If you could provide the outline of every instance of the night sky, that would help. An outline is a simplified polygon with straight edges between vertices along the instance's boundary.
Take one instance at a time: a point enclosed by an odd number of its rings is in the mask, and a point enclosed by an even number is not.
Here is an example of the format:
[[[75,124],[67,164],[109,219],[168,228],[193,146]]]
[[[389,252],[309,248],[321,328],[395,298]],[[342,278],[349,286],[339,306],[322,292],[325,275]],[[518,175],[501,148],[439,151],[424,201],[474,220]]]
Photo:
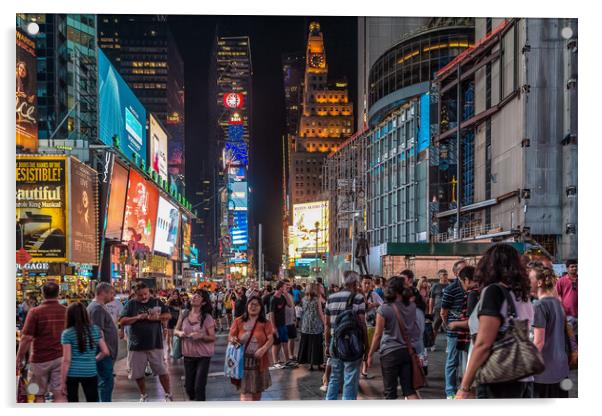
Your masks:
[[[250,36],[253,75],[251,151],[252,164],[250,175],[250,184],[255,223],[263,225],[266,270],[277,272],[282,257],[282,137],[286,128],[281,58],[283,53],[305,52],[309,23],[314,20],[319,21],[324,36],[329,79],[347,78],[350,87],[349,96],[355,102],[357,73],[357,19],[348,17],[238,16],[169,16],[170,28],[178,44],[185,66],[186,114],[186,179],[188,196],[194,204],[194,193],[201,179],[200,166],[207,162],[208,136],[208,72],[212,43],[216,35],[216,28],[222,36]]]

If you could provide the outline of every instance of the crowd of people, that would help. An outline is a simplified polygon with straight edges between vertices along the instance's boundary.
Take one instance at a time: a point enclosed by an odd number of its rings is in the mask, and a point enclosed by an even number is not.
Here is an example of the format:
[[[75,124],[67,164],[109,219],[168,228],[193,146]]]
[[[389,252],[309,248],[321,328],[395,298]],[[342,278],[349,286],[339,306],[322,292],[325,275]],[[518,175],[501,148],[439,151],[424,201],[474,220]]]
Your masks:
[[[239,391],[241,400],[261,400],[262,395],[272,384],[270,370],[294,370],[304,365],[308,371],[322,371],[322,387],[326,400],[357,400],[360,380],[375,378],[374,364],[379,360],[383,386],[383,399],[397,399],[399,386],[405,399],[421,399],[419,378],[429,379],[429,352],[435,351],[436,336],[443,331],[446,342],[444,374],[447,399],[492,398],[568,397],[568,372],[577,366],[577,260],[566,261],[567,272],[561,278],[556,276],[549,262],[531,261],[507,244],[491,246],[474,267],[461,260],[453,264],[451,280],[446,270],[438,270],[438,281],[431,283],[425,275],[419,278],[409,269],[387,279],[350,271],[343,273],[341,286],[326,286],[320,278],[308,283],[299,284],[283,279],[261,288],[254,282],[229,288],[219,287],[211,292],[199,289],[190,294],[175,290],[167,294],[154,293],[143,283],[138,283],[124,304],[115,298],[115,292],[109,283],[98,283],[94,297],[85,305],[77,300],[66,306],[59,301],[59,286],[55,283],[46,283],[43,288],[44,301],[37,305],[30,298],[18,306],[18,317],[23,323],[17,354],[17,372],[23,371],[24,363],[28,363],[28,382],[37,384],[36,402],[44,401],[47,391],[51,392],[55,402],[79,400],[78,389],[82,387],[86,401],[111,401],[119,337],[127,341],[127,376],[135,382],[142,402],[148,400],[145,377],[158,376],[166,401],[173,400],[167,361],[183,359],[185,390],[189,400],[205,401],[210,362],[215,354],[216,336],[227,332],[228,343],[236,347],[244,346],[243,377],[230,379]],[[537,373],[497,382],[485,381],[483,374],[491,364],[492,351],[520,320],[529,328],[531,344],[545,368]]]

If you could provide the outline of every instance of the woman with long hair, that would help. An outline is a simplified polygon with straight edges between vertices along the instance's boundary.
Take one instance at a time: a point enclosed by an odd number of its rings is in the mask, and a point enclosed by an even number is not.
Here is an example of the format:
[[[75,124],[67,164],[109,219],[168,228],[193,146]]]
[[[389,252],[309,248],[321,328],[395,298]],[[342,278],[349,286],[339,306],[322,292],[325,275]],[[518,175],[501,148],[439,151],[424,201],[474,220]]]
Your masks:
[[[167,327],[165,341],[167,345],[167,352],[168,358],[171,354],[171,350],[175,327],[178,321],[179,316],[183,305],[180,296],[179,292],[177,290],[173,290],[167,302],[167,306],[172,317],[167,321]]]
[[[474,342],[469,361],[459,389],[456,395],[456,399],[475,398],[475,393],[472,386],[479,368],[485,364],[491,353],[492,346],[496,340],[502,338],[508,326],[508,309],[507,294],[513,302],[516,312],[516,319],[533,322],[534,311],[530,299],[531,288],[525,265],[519,252],[509,244],[496,244],[488,249],[477,265],[474,277],[483,288],[480,299],[469,319],[469,326]],[[533,377],[528,377],[523,379],[506,382],[485,384],[479,384],[476,389],[476,398],[530,398],[533,394]]]
[[[241,395],[241,401],[256,401],[261,400],[262,392],[271,386],[271,380],[269,370],[269,356],[268,352],[273,342],[273,325],[266,318],[261,299],[257,296],[252,296],[247,302],[245,311],[242,316],[235,318],[229,333],[229,342],[245,346],[244,359],[244,375],[242,380],[235,382]]]
[[[206,387],[211,357],[214,355],[215,345],[215,324],[212,314],[212,307],[209,294],[206,290],[197,290],[191,299],[191,310],[185,310],[180,314],[173,333],[181,339],[182,354],[184,358],[185,378],[185,389],[190,401],[206,401]]]
[[[568,389],[561,389],[561,382],[569,376],[569,359],[566,349],[566,316],[561,303],[557,296],[555,288],[557,279],[552,269],[542,266],[532,267],[529,272],[532,292],[537,299],[534,305],[534,344],[542,353],[545,365],[545,370],[534,377],[534,387],[535,397],[542,398],[568,398]]]
[[[417,286],[417,290],[418,292],[422,298],[425,304],[428,304],[428,300],[430,291],[430,285],[426,276],[422,276],[418,281]]]
[[[302,300],[301,337],[298,356],[298,362],[301,364],[310,364],[309,370],[313,372],[315,366],[322,367],[324,359],[323,331],[324,333],[324,315],[319,297],[317,285],[314,283],[310,283]]]
[[[61,336],[61,343],[63,347],[63,356],[61,368],[61,389],[66,396],[69,402],[79,402],[78,390],[81,383],[87,402],[98,402],[97,362],[110,354],[103,337],[101,329],[96,325],[91,324],[86,308],[79,302],[74,302],[67,309],[65,328]]]
[[[375,334],[368,355],[367,363],[369,368],[372,364],[374,353],[379,349],[384,387],[384,394],[386,399],[396,399],[398,382],[400,382],[403,395],[408,399],[420,399],[417,391],[412,386],[412,365],[409,348],[420,342],[421,332],[417,322],[416,304],[412,301],[413,291],[405,286],[405,278],[396,275],[387,281],[385,291],[385,303],[378,308],[377,313]],[[406,345],[397,315],[403,320],[402,324],[409,339],[413,345]]]

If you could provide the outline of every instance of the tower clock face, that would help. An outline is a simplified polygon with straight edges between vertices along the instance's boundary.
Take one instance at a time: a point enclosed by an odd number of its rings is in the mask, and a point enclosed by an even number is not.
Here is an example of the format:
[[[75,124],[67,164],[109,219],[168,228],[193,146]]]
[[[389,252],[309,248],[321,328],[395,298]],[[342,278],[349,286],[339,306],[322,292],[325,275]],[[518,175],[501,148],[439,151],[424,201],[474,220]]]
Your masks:
[[[318,54],[316,55],[312,55],[310,58],[310,65],[313,67],[320,67],[323,65],[324,59],[323,55]]]

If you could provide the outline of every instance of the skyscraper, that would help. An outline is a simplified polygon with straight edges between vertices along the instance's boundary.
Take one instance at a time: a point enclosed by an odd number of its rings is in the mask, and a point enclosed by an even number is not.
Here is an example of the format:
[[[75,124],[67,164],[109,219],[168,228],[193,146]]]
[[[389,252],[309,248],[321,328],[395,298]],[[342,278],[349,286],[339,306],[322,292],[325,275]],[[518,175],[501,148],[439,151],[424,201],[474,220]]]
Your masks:
[[[176,43],[169,29],[167,16],[159,15],[98,15],[98,43],[103,50],[146,108],[157,116],[167,129],[170,135],[168,146],[168,158],[169,172],[182,194],[184,186],[185,139],[184,124],[184,66]]]
[[[303,89],[302,113],[299,122],[297,135],[291,145],[292,150],[290,159],[289,174],[289,187],[291,206],[297,203],[312,202],[320,199],[322,169],[325,157],[331,152],[336,150],[342,141],[353,133],[353,105],[349,102],[347,83],[343,81],[328,83],[328,69],[323,37],[319,23],[313,21],[310,25],[306,52],[304,84]]]
[[[229,276],[235,278],[246,277],[251,274],[251,265],[253,261],[252,236],[253,225],[249,200],[249,169],[251,158],[249,151],[251,136],[251,88],[252,66],[250,44],[250,39],[246,36],[226,37],[218,36],[213,47],[210,71],[209,119],[211,124],[210,131],[210,158],[215,161],[210,211],[212,227],[211,233],[212,239],[211,246],[219,248],[213,255],[214,274]]]

